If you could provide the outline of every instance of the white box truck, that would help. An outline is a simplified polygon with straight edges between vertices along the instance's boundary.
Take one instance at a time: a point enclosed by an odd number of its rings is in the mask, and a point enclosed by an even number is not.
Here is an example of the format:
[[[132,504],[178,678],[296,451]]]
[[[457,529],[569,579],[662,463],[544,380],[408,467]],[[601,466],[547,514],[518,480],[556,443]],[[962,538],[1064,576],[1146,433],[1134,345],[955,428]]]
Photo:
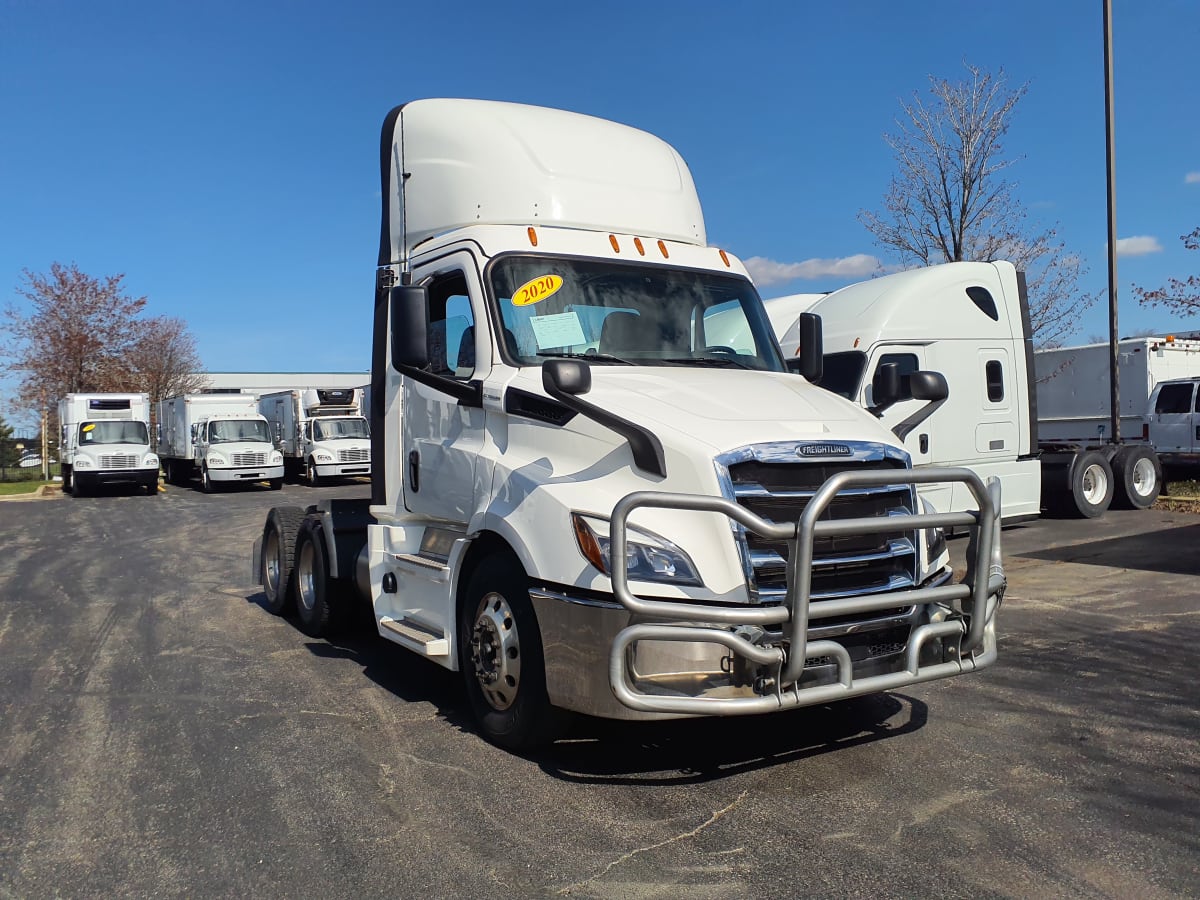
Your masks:
[[[273,445],[266,419],[258,413],[256,398],[250,394],[190,394],[160,400],[157,409],[158,447],[167,482],[183,486],[199,475],[202,490],[210,493],[228,484],[267,481],[272,489],[281,489],[285,470],[282,455]]]
[[[130,484],[140,486],[148,494],[158,494],[159,460],[150,444],[148,395],[141,393],[70,393],[61,399],[58,408],[61,436],[60,456],[64,489],[79,498],[98,485]]]
[[[382,225],[375,298],[370,412],[375,465],[371,500],[325,500],[309,508],[277,507],[268,516],[253,555],[269,609],[281,613],[294,603],[301,628],[314,635],[333,628],[357,589],[372,606],[379,635],[462,675],[480,731],[499,746],[524,747],[551,737],[563,711],[630,719],[763,713],[893,689],[984,669],[996,660],[996,615],[1005,584],[999,553],[998,486],[961,467],[914,470],[901,440],[863,409],[810,383],[820,374],[819,322],[807,318],[803,363],[789,372],[743,263],[707,242],[700,206],[687,165],[673,148],[645,132],[579,114],[501,102],[423,99],[392,110],[381,133]],[[914,485],[944,480],[966,483],[978,503],[971,511],[941,514],[922,510]],[[970,567],[958,581],[949,566],[942,528],[971,527]],[[934,372],[910,376],[913,395],[938,403],[946,382]]]
[[[306,481],[313,487],[332,477],[366,476],[370,474],[371,454],[369,423],[363,414],[363,389],[308,388],[281,391],[260,395],[257,408],[268,421],[271,434],[283,456],[286,474],[293,476],[303,472]]]

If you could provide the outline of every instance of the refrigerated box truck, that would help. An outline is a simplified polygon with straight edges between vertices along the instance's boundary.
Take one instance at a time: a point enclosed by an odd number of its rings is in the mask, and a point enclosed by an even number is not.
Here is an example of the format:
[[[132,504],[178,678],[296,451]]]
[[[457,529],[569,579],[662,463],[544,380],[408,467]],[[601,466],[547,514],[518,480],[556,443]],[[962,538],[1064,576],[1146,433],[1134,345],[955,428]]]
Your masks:
[[[64,489],[79,498],[98,485],[130,484],[139,486],[148,494],[158,495],[159,459],[150,444],[148,395],[143,393],[71,393],[61,398],[58,408],[61,436],[60,456]]]
[[[257,408],[268,421],[271,434],[283,456],[286,475],[293,476],[303,472],[306,481],[314,487],[330,477],[368,476],[371,470],[370,428],[363,412],[363,388],[313,388],[286,390],[260,395]]]
[[[266,419],[258,413],[256,400],[252,394],[192,394],[160,400],[157,409],[158,446],[167,482],[182,486],[198,476],[203,490],[210,493],[225,485],[265,481],[274,489],[282,488],[284,473],[283,458],[272,442]]]

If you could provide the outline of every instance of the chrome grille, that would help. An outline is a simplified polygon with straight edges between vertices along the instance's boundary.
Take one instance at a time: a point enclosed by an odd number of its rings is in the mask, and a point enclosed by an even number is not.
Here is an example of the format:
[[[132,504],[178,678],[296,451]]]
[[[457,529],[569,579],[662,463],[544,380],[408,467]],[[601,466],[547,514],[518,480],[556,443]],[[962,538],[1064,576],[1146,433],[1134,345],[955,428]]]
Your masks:
[[[266,464],[267,458],[266,453],[258,452],[260,453],[236,453],[232,454],[232,466],[261,466]]]
[[[99,467],[102,469],[123,469],[136,468],[138,464],[138,457],[134,455],[118,454],[112,454],[99,456]]]
[[[365,448],[363,449],[340,449],[338,452],[338,461],[343,463],[354,462],[367,462],[370,458],[370,450]]]
[[[815,542],[811,590],[812,601],[914,588],[917,575],[916,534],[898,521],[896,531],[883,534],[857,534],[819,539]],[[775,523],[796,522],[819,487],[830,477],[844,470],[903,468],[901,460],[884,458],[821,462],[745,460],[728,465],[727,471],[734,500],[757,515]],[[913,513],[914,493],[909,484],[845,490],[837,495],[822,518],[832,520],[894,516],[899,519]],[[788,544],[744,533],[753,582],[762,603],[780,602],[786,597]],[[822,619],[821,626],[834,626],[848,620]],[[901,605],[894,612],[901,615],[907,608]]]

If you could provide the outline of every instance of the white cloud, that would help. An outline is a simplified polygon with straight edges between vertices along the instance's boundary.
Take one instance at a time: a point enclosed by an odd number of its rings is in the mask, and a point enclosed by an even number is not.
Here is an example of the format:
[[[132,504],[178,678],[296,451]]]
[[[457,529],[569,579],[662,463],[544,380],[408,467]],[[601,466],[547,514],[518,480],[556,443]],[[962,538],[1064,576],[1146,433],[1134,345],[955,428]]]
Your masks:
[[[1192,184],[1200,183],[1200,171],[1188,172],[1185,177],[1185,183]]]
[[[1163,248],[1156,237],[1150,236],[1135,236],[1117,239],[1117,256],[1138,256],[1161,252]]]
[[[797,279],[840,278],[861,278],[877,272],[882,267],[880,262],[874,255],[856,254],[848,257],[828,259],[813,258],[800,262],[784,263],[761,257],[751,257],[744,262],[755,283],[761,286],[782,283]]]

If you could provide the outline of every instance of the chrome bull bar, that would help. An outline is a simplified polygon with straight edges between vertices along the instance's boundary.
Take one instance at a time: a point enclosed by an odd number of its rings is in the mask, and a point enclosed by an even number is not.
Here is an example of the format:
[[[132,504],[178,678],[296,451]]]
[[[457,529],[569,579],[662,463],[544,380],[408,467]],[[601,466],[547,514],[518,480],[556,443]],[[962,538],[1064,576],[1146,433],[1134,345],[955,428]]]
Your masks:
[[[788,585],[785,603],[774,606],[719,606],[640,598],[631,592],[625,568],[614,566],[611,577],[614,596],[629,612],[649,621],[627,626],[614,639],[609,662],[610,685],[620,703],[634,710],[691,715],[731,715],[757,713],[883,691],[972,671],[990,665],[996,657],[994,632],[987,632],[1006,587],[1000,550],[1000,483],[993,477],[986,486],[976,473],[965,468],[933,467],[916,470],[844,471],[829,478],[815,493],[796,523],[770,523],[731,500],[718,497],[640,491],[623,498],[614,509],[610,527],[610,559],[626,559],[628,517],[638,507],[721,513],[759,536],[788,543]],[[970,530],[966,572],[963,582],[820,601],[815,610],[811,604],[814,545],[816,538],[937,528],[964,527]],[[773,692],[753,697],[702,697],[647,694],[638,690],[632,681],[629,649],[639,640],[713,643],[772,671]],[[905,652],[904,670],[855,679],[849,652],[834,640],[807,641],[809,621],[934,602],[961,609],[961,617],[920,625],[911,632]],[[850,488],[954,482],[965,483],[978,505],[978,510],[955,513],[915,513],[898,522],[896,517],[818,521],[840,491]],[[920,665],[921,648],[932,639],[963,635],[956,660]],[[837,668],[837,683],[799,687],[807,658],[831,657]],[[790,649],[756,643],[736,626],[779,626]]]

